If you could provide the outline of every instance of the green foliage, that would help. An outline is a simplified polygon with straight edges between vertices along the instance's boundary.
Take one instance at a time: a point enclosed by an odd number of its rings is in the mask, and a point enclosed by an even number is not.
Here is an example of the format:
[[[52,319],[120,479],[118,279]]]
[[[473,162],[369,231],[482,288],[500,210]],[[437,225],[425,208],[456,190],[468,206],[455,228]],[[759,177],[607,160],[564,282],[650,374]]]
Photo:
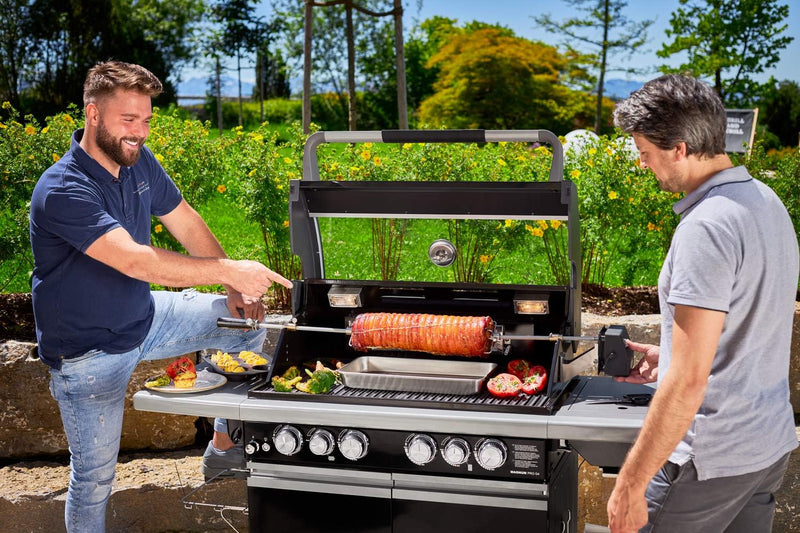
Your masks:
[[[0,267],[5,273],[5,279],[0,275],[0,291],[10,287],[15,278],[19,280],[14,288],[29,290],[28,278],[33,264],[28,235],[28,217],[31,193],[38,177],[65,153],[69,147],[71,133],[79,123],[78,112],[73,106],[68,111],[47,119],[45,127],[41,127],[37,120],[29,115],[21,119],[17,111],[7,102],[3,102],[1,115],[6,115],[6,119],[0,122]]]
[[[290,279],[301,277],[301,264],[290,251],[287,201],[290,180],[301,178],[304,137],[297,122],[281,137],[268,122],[250,131],[236,127],[222,136],[211,135],[209,125],[155,109],[148,145],[193,206],[204,216],[231,257],[257,259]],[[334,278],[541,284],[567,284],[566,225],[559,220],[381,220],[332,218],[319,220],[328,276]],[[582,282],[608,286],[654,285],[677,220],[670,207],[678,197],[660,191],[651,173],[642,169],[622,138],[603,136],[576,153],[567,153],[564,177],[577,183],[583,255]],[[549,146],[531,147],[524,143],[456,144],[337,144],[320,145],[318,151],[321,179],[385,181],[547,181],[552,157]],[[27,292],[31,260],[27,232],[27,212],[31,192],[38,176],[67,150],[71,132],[80,125],[76,109],[49,118],[43,128],[31,117],[21,119],[15,109],[5,103],[0,129],[0,290]],[[796,228],[800,231],[800,154],[796,151],[768,152],[759,144],[745,162],[752,174],[774,188],[789,210]],[[429,244],[443,237],[457,245],[456,263],[447,269],[432,265],[426,256]],[[155,221],[151,237],[154,244],[177,250],[181,248]],[[289,292],[275,288],[275,305],[288,307]]]
[[[672,13],[667,36],[673,40],[664,44],[657,54],[662,59],[677,54],[685,53],[685,62],[675,68],[661,67],[662,72],[689,72],[695,76],[714,80],[714,88],[728,107],[746,106],[756,98],[763,88],[752,77],[775,64],[780,60],[780,53],[794,38],[783,34],[787,27],[785,20],[788,16],[789,6],[780,4],[775,0],[741,0],[733,2],[726,0],[680,0],[681,7]]]
[[[435,94],[423,101],[419,109],[419,122],[438,127],[461,128],[519,129],[537,128],[560,132],[571,131],[575,125],[588,123],[594,115],[591,95],[570,90],[560,83],[561,73],[568,69],[568,61],[554,47],[509,35],[508,31],[489,28],[453,34],[446,43],[429,61],[428,66],[439,68],[439,76],[434,86]]]

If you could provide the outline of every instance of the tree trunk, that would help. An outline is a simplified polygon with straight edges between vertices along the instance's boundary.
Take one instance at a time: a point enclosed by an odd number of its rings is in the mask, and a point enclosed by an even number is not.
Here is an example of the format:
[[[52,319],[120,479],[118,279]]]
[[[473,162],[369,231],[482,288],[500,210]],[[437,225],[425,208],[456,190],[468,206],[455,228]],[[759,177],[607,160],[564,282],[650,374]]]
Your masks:
[[[594,128],[595,133],[600,134],[602,110],[602,101],[604,90],[604,80],[606,69],[608,45],[608,31],[610,23],[609,16],[609,0],[604,0],[603,38],[601,50],[601,60],[597,91],[596,111],[595,115]]]
[[[241,54],[240,49],[237,49],[237,62],[238,84],[238,125],[241,127],[243,124],[243,112],[242,97],[241,74]]]
[[[349,130],[353,131],[357,130],[356,104],[355,75],[355,60],[354,37],[352,2],[349,0],[346,4],[346,29],[348,72],[347,76],[348,96],[348,120]]]
[[[398,124],[399,129],[408,129],[408,118],[407,105],[406,82],[402,20],[403,10],[401,0],[394,0],[395,43],[396,52],[397,90]]]
[[[223,130],[223,114],[222,109],[221,86],[221,67],[219,57],[216,57],[216,88],[217,110],[217,114],[218,130],[221,137]]]

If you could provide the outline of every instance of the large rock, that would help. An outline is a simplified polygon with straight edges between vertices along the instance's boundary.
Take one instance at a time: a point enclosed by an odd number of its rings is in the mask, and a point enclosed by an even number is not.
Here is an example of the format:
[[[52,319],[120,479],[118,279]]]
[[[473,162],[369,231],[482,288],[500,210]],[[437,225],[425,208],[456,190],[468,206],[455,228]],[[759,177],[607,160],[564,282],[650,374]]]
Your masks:
[[[34,344],[9,341],[0,345],[0,402],[7,407],[0,410],[0,458],[23,458],[47,455],[63,455],[69,452],[57,404],[49,392],[49,369],[33,355]],[[140,450],[147,449],[170,450],[195,444],[197,432],[195,417],[161,414],[134,410],[132,402],[132,395],[139,390],[146,379],[162,369],[165,363],[147,361],[138,365],[130,382],[126,395],[121,444],[121,450]]]

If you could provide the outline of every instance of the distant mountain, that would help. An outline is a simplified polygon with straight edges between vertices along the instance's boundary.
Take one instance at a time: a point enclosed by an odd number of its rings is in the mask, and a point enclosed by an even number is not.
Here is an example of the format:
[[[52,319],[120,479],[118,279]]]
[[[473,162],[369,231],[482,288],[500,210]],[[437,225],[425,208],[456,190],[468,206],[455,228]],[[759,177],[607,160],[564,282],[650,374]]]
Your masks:
[[[178,84],[177,89],[179,99],[179,103],[184,103],[184,96],[203,97],[210,91],[209,87],[208,78],[195,77],[182,81]],[[228,76],[221,76],[221,82],[222,88],[221,92],[222,96],[233,97],[238,96],[238,79]],[[251,96],[255,84],[249,81],[242,80],[242,97],[246,98]]]
[[[609,79],[604,81],[604,88],[603,92],[605,96],[613,100],[620,100],[628,97],[633,92],[639,89],[643,86],[644,82],[619,79]]]

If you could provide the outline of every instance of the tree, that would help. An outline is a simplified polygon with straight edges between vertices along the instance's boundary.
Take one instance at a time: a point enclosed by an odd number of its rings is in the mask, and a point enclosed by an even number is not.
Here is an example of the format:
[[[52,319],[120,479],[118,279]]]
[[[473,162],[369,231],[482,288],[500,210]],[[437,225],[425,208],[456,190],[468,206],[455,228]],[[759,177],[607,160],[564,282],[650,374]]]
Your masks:
[[[213,42],[217,45],[222,47],[220,51],[233,51],[237,61],[238,98],[239,110],[239,126],[242,126],[242,117],[241,62],[243,53],[252,53],[259,49],[263,40],[261,33],[256,31],[259,25],[255,15],[256,0],[219,0],[212,6],[213,19],[220,25],[221,33],[221,39],[215,38]],[[215,57],[218,62],[220,53],[215,53]],[[218,107],[222,103],[218,101]],[[216,84],[219,85],[219,78]]]
[[[662,59],[681,53],[686,53],[686,61],[676,68],[661,66],[661,72],[689,72],[697,77],[712,79],[715,90],[728,106],[748,105],[764,87],[751,77],[774,65],[780,58],[780,53],[794,38],[783,34],[787,27],[788,5],[779,5],[776,0],[740,0],[733,2],[726,0],[680,0],[681,7],[671,15],[670,28],[665,34],[673,40],[664,44],[657,54]]]
[[[778,83],[773,79],[768,84],[761,99],[757,102],[759,109],[759,122],[765,125],[769,131],[776,136],[782,146],[788,146],[797,147],[800,142],[800,86],[796,81],[784,80]]]
[[[170,78],[192,55],[190,39],[203,12],[203,0],[177,0],[170,2],[155,0],[34,0],[29,4],[28,19],[25,26],[34,59],[31,67],[26,73],[24,81],[30,86],[23,101],[27,107],[25,111],[41,116],[51,115],[64,110],[71,103],[82,104],[83,83],[87,70],[99,61],[113,59],[142,64],[159,77],[165,85],[164,94],[156,101],[163,103],[175,100],[175,90]]]
[[[568,61],[555,47],[517,37],[508,29],[478,25],[481,29],[452,33],[447,41],[429,61],[428,66],[439,70],[434,87],[435,93],[423,101],[419,110],[420,121],[430,126],[442,126],[451,128],[544,129],[565,133],[586,123],[591,115],[591,98],[584,93],[572,90],[561,84],[561,74],[569,69]]]
[[[27,26],[30,20],[30,2],[26,0],[0,0],[0,100],[10,102],[15,108],[19,108],[20,104],[18,92],[23,71],[31,66],[33,61],[32,47]]]
[[[584,17],[576,16],[556,23],[548,13],[534,18],[536,22],[550,32],[564,34],[571,39],[593,47],[596,51],[586,55],[581,54],[569,41],[565,43],[570,53],[592,65],[598,72],[596,88],[596,98],[594,130],[600,133],[605,77],[608,71],[615,71],[638,74],[640,70],[622,67],[610,68],[610,57],[620,54],[627,59],[647,42],[647,30],[655,20],[630,21],[622,13],[628,2],[624,0],[566,0],[574,9],[585,13]]]

